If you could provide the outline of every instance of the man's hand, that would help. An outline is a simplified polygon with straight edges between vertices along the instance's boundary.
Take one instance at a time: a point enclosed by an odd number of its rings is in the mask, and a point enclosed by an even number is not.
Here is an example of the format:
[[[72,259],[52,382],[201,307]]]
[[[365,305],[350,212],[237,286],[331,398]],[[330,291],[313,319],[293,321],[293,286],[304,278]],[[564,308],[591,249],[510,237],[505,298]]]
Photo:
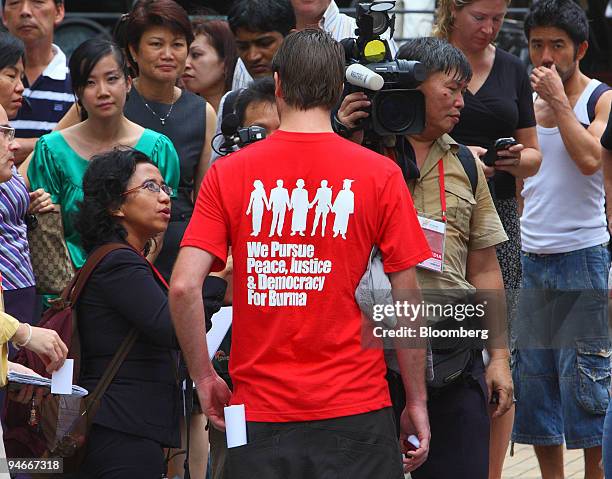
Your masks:
[[[36,190],[29,193],[30,199],[30,205],[28,209],[28,214],[44,213],[48,213],[54,211],[55,207],[52,202],[50,194],[44,190],[44,189],[40,188]]]
[[[421,402],[423,403],[412,405],[407,404],[400,417],[400,447],[403,454],[404,454],[403,461],[404,472],[410,472],[421,466],[427,459],[431,434],[429,424],[427,406],[425,402]],[[412,433],[419,439],[420,445],[418,449],[408,452],[404,442]]]
[[[504,415],[511,407],[513,403],[513,384],[507,356],[502,357],[493,357],[490,362],[486,370],[486,380],[488,391],[489,403],[494,392],[498,395],[499,401],[495,408],[492,418]]]
[[[202,411],[219,431],[225,431],[224,407],[228,405],[231,397],[231,392],[227,385],[217,373],[213,372],[212,374],[201,380],[196,382],[196,388],[200,401]]]
[[[338,121],[348,128],[353,129],[358,127],[360,121],[368,117],[369,117],[369,112],[363,110],[370,107],[371,103],[364,92],[356,92],[348,95],[344,98],[337,114]],[[350,138],[354,142],[360,144],[363,142],[364,134],[363,130],[356,130]]]
[[[549,68],[542,66],[533,69],[530,79],[532,88],[537,94],[541,98],[554,108],[555,104],[562,104],[565,106],[571,106],[564,90],[563,82],[556,69],[554,63],[551,68]]]

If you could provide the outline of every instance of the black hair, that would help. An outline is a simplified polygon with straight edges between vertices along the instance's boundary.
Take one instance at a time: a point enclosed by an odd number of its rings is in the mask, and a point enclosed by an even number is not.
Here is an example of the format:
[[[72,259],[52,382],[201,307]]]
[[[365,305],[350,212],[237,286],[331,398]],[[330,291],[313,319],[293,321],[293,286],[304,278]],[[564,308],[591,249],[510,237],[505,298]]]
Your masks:
[[[428,76],[435,73],[442,72],[448,74],[452,74],[455,80],[462,82],[470,82],[472,75],[472,71],[470,63],[461,51],[446,41],[435,37],[422,37],[409,40],[399,48],[396,58],[400,59],[417,61],[421,62],[427,71]]]
[[[129,148],[116,149],[94,156],[91,160],[83,178],[83,200],[79,203],[75,221],[75,226],[80,235],[83,248],[88,253],[98,246],[109,242],[118,237],[124,240],[127,238],[127,231],[111,213],[120,208],[126,197],[122,195],[126,190],[127,186],[139,163],[149,163],[153,164],[148,156],[137,150]]]
[[[589,28],[587,16],[583,9],[576,3],[572,0],[539,0],[533,4],[524,21],[524,33],[529,40],[531,29],[538,27],[554,27],[565,31],[572,40],[576,47],[583,42],[588,40],[589,36]]]
[[[7,67],[12,67],[16,65],[20,59],[23,59],[25,52],[25,47],[22,41],[18,38],[7,32],[0,32],[0,69],[3,69]]]
[[[266,77],[252,81],[239,95],[236,101],[234,110],[240,126],[249,126],[251,125],[244,125],[245,116],[247,108],[252,104],[265,102],[266,103],[275,104],[275,85],[273,77]]]
[[[253,32],[280,32],[285,38],[296,26],[296,17],[292,6],[289,0],[238,0],[233,3],[228,13],[228,22],[233,33],[236,34],[237,30],[240,28]]]
[[[92,71],[101,59],[112,53],[118,65],[126,80],[129,75],[129,71],[125,55],[122,49],[110,40],[102,38],[93,38],[87,40],[77,47],[70,58],[69,65],[73,92],[77,98],[77,102],[80,106],[81,118],[84,121],[87,117],[87,113],[81,104],[80,96],[87,83]]]

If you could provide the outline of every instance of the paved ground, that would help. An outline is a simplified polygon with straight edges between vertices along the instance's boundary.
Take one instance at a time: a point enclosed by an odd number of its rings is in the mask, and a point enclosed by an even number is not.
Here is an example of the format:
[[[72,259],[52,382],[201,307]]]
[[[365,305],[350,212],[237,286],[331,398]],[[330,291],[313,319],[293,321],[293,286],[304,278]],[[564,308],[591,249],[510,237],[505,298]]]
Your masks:
[[[503,479],[539,479],[541,477],[536,457],[532,446],[515,444],[514,452],[514,456],[510,457],[508,452],[504,466]],[[584,466],[582,450],[574,450],[568,451],[566,450],[564,454],[565,474],[565,479],[584,477]]]

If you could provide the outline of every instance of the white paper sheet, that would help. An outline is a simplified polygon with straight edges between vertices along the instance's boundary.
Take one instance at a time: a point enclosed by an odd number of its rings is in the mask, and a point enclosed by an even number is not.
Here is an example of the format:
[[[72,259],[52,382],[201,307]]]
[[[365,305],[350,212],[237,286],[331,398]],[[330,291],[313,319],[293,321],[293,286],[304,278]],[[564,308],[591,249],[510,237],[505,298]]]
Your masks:
[[[230,448],[241,446],[247,444],[247,435],[246,428],[245,409],[244,404],[234,405],[224,408],[225,423],[226,427],[227,447]]]
[[[72,394],[72,383],[74,363],[74,359],[66,359],[62,367],[52,373],[51,384],[51,390],[52,394]]]

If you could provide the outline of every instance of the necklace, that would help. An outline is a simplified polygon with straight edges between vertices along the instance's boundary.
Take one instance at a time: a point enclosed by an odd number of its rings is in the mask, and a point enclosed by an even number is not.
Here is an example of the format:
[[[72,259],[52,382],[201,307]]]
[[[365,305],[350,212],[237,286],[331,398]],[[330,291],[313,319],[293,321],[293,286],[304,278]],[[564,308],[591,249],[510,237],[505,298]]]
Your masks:
[[[142,95],[139,94],[139,95],[145,106],[152,114],[160,120],[162,126],[164,126],[166,121],[170,116],[172,112],[174,106],[177,100],[174,99],[174,94],[173,96],[173,100],[168,111],[166,115],[162,117],[156,112],[152,109]]]

